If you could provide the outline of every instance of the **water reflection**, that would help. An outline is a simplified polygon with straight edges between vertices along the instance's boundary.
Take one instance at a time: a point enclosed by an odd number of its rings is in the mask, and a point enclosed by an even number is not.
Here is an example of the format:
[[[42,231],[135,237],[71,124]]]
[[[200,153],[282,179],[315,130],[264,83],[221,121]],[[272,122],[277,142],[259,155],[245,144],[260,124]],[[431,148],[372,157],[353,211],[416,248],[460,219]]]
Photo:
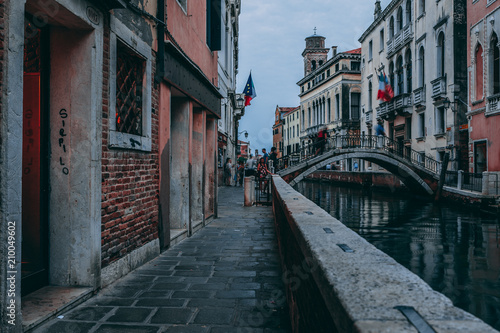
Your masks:
[[[449,297],[455,305],[475,315],[500,331],[500,261],[499,220],[456,204],[436,204],[432,202],[424,202],[405,195],[373,192],[365,190],[334,186],[330,184],[313,182],[302,182],[297,185],[298,190],[333,216],[426,281],[431,287]]]

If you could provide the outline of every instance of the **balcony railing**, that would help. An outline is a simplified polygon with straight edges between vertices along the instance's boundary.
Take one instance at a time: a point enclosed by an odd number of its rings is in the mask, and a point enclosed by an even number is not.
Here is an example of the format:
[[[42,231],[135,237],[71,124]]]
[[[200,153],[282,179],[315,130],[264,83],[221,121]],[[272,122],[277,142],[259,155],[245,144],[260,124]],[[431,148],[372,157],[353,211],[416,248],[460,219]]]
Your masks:
[[[317,134],[318,134],[319,130],[323,127],[324,127],[324,124],[319,124],[312,126],[306,129],[306,135],[309,136],[313,136]]]
[[[412,26],[413,25],[409,24],[408,25],[404,27],[403,32],[403,43],[410,41],[413,36],[412,30]]]
[[[443,76],[431,81],[432,87],[432,98],[436,99],[437,98],[443,97],[446,93],[446,76]]]
[[[413,106],[412,105],[412,95],[409,93],[403,93],[405,94],[400,94],[394,97],[393,102],[395,110],[396,109],[400,109]]]
[[[379,107],[376,108],[377,112],[377,116],[378,118],[381,117],[383,118],[389,115],[389,113],[393,111],[392,110],[390,111],[388,109],[388,105],[393,103],[388,102],[384,102],[379,104]]]
[[[500,112],[500,94],[498,94],[491,96],[487,97],[487,101],[488,99],[486,114],[490,114],[498,112]]]
[[[389,40],[387,42],[387,55],[388,57],[392,56],[393,52],[395,52],[404,45],[411,40],[413,36],[413,32],[412,25],[408,24],[400,31],[396,34]]]
[[[372,122],[373,118],[373,110],[368,110],[365,114],[365,120],[366,124],[368,124]]]
[[[425,94],[425,86],[413,90],[415,91],[413,92],[414,98],[414,104],[417,105],[421,104],[425,104],[426,97]]]
[[[392,39],[387,41],[387,53],[388,55],[392,53],[394,48],[394,42],[393,44],[394,38]]]

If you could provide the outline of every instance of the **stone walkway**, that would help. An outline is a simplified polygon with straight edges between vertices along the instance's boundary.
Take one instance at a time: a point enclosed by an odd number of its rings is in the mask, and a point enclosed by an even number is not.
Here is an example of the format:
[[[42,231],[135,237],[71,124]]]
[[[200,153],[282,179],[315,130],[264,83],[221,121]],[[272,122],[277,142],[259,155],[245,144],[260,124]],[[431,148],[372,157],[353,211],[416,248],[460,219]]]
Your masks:
[[[202,333],[220,333],[231,332],[242,333],[291,332],[280,269],[278,252],[271,207],[243,207],[243,189],[239,187],[220,187],[219,192],[219,217],[197,233],[166,251],[155,259],[102,290],[93,298],[64,314],[62,319],[55,319],[33,331],[37,333],[74,333],[78,332],[103,333],[158,333],[163,332]]]

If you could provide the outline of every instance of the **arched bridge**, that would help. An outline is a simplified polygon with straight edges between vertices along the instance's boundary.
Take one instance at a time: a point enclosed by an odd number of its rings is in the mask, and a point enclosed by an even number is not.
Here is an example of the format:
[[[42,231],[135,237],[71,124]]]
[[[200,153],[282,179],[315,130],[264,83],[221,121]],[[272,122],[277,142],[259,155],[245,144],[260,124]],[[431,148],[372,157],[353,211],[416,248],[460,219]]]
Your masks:
[[[293,154],[285,156],[278,161],[279,174],[284,180],[293,185],[320,168],[337,161],[347,159],[361,159],[379,165],[398,177],[407,187],[418,193],[429,195],[435,194],[438,189],[438,185],[441,169],[441,163],[400,143],[383,136],[343,136],[339,135],[305,147]]]

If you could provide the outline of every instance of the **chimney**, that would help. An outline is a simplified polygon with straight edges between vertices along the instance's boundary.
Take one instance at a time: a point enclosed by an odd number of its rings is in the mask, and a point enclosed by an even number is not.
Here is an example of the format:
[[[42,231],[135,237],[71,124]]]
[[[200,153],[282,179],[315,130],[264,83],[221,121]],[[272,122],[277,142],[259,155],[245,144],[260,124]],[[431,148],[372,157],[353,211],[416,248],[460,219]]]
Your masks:
[[[332,46],[332,58],[336,56],[337,52],[337,46]]]
[[[376,0],[375,2],[374,19],[375,20],[380,16],[382,11],[381,7],[380,0]]]

